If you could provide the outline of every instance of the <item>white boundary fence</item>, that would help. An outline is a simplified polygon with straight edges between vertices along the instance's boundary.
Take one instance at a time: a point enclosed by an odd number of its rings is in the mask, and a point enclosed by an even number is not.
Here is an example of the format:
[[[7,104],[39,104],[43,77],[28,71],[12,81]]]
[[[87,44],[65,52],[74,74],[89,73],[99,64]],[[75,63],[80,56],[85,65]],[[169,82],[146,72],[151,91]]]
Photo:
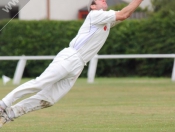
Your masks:
[[[24,71],[24,69],[26,65],[27,60],[50,60],[54,59],[55,56],[0,56],[0,60],[19,60],[17,64],[16,70],[14,76],[13,80],[13,84],[17,84],[16,85],[20,84],[21,79]]]
[[[131,54],[129,55],[96,55],[90,62],[88,69],[88,81],[89,83],[93,83],[94,81],[95,76],[96,72],[97,65],[98,63],[98,59],[129,59],[144,58],[174,58],[174,63],[172,73],[172,81],[175,81],[175,54],[139,54],[133,55],[135,54],[131,55]]]
[[[98,59],[128,59],[145,58],[172,58],[174,59],[174,63],[172,73],[172,81],[175,81],[175,54],[138,54],[134,55],[96,55],[90,62],[88,72],[88,82],[93,84],[96,72],[97,65],[98,63]],[[0,56],[0,61],[3,60],[19,60],[17,65],[16,70],[14,75],[13,84],[19,84],[21,80],[27,60],[50,60],[54,59],[55,56]]]

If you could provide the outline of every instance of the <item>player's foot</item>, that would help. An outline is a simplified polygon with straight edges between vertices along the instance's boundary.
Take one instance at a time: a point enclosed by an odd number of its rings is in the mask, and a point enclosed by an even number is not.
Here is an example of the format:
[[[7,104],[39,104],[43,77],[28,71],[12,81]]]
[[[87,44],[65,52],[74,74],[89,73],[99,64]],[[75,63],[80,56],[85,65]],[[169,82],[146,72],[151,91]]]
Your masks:
[[[4,110],[0,105],[0,111],[4,111]]]
[[[6,123],[12,121],[14,120],[12,119],[10,119],[7,114],[6,111],[2,110],[0,110],[0,128]]]
[[[1,105],[0,103],[0,111],[4,111],[4,109]]]

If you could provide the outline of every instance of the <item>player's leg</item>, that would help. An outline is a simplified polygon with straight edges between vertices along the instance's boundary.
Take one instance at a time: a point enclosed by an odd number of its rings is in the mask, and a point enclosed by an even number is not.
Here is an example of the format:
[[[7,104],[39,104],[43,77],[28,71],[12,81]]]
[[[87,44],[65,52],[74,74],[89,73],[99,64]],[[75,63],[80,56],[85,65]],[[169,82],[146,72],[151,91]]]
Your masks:
[[[73,86],[75,82],[80,74],[82,70],[83,69],[79,69],[79,72],[74,76],[72,76],[72,75],[67,78],[64,79],[52,85],[51,88],[46,88],[43,90],[39,92],[35,95],[31,97],[24,100],[23,100],[15,105],[10,107],[6,109],[6,116],[7,114],[9,118],[10,116],[10,119],[14,119],[19,117],[23,115],[29,113],[27,112],[35,111],[41,109],[46,108],[51,106],[58,101],[67,93],[68,93]],[[14,116],[12,118],[11,112],[14,112]],[[7,123],[5,122],[5,120],[3,124]]]
[[[18,103],[12,107],[8,106],[8,107],[2,110],[1,108],[0,113],[0,127],[2,127],[2,125],[8,122],[13,120],[16,117],[20,116],[29,112],[32,111],[48,107],[52,105],[53,105],[54,101],[52,98],[53,95],[49,94],[51,92],[52,88],[53,87],[57,87],[53,85],[55,84],[52,84],[43,86],[42,84],[43,88],[43,89],[35,95]],[[29,90],[35,87],[33,86],[39,87],[39,85],[34,85],[35,83],[32,85],[32,83],[30,88],[29,83],[26,83],[22,88],[16,89],[6,96],[3,100],[3,102],[8,102],[10,99],[13,103],[14,100],[19,98],[26,93],[26,89],[28,94],[31,91]],[[61,66],[62,67],[57,66],[58,70],[59,68],[62,73],[60,77],[59,73],[55,74],[54,75],[57,76],[57,80],[59,78],[61,79],[68,75],[67,70]],[[50,79],[49,77],[54,78],[52,73],[52,76],[47,74],[47,77]],[[41,81],[45,81],[44,79]],[[56,73],[56,72],[57,71],[53,72]],[[23,91],[24,88],[24,93]],[[58,80],[57,82],[59,82]],[[16,99],[13,99],[14,98]]]
[[[35,95],[29,98],[22,101],[11,107],[15,114],[15,118],[20,117],[20,116],[29,112],[41,109],[46,108],[51,106],[57,102],[67,93],[68,93],[73,86],[77,79],[81,73],[84,67],[83,63],[82,65],[81,63],[78,67],[75,65],[76,66],[71,68],[74,70],[72,70],[67,77],[59,81],[39,92]]]
[[[72,53],[74,54],[73,55],[64,60],[60,65],[56,65],[56,70],[54,67],[54,71],[51,67],[48,71],[50,72],[48,73],[53,72],[52,76],[46,80],[46,84],[43,82],[41,83],[44,83],[40,86],[44,86],[44,89],[43,89],[35,95],[18,103],[15,105],[6,109],[6,111],[4,113],[10,117],[11,119],[16,118],[31,111],[32,111],[48,107],[52,105],[65,95],[71,88],[80,74],[84,66],[84,64],[77,54]],[[6,121],[3,116],[0,115],[0,125],[1,125],[7,122]],[[60,71],[60,70],[59,66],[63,66],[61,68],[61,81],[60,78],[57,76],[60,76],[58,71]],[[68,53],[72,51],[72,50],[67,49],[69,50],[65,52],[64,51],[62,55],[65,56],[67,52]],[[53,84],[47,85],[46,85],[48,81],[50,78],[52,83]],[[61,61],[59,59],[55,59],[56,64],[60,64],[57,62]],[[48,72],[44,72],[41,76],[43,76],[43,75]],[[14,118],[13,116],[12,112],[14,112]],[[51,78],[57,78],[53,80]],[[42,80],[41,80],[40,81],[44,81]]]
[[[68,75],[68,71],[61,65],[60,64],[60,63],[53,61],[48,67],[40,76],[33,80],[27,82],[21,85],[12,91],[6,96],[2,99],[2,101],[7,107],[11,106],[13,102],[14,102],[18,99],[24,96],[25,95],[33,93],[36,93],[48,87],[50,87],[56,82],[60,80],[66,76]],[[0,105],[2,104],[1,102]]]

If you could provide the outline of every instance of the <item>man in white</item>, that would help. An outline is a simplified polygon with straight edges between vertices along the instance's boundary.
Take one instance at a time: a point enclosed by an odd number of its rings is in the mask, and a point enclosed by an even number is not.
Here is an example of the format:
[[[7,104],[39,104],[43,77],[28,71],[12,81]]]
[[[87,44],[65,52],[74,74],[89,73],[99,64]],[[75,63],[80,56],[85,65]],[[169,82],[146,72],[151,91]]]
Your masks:
[[[76,36],[70,43],[69,47],[64,49],[57,54],[53,61],[40,76],[35,79],[25,83],[21,85],[15,89],[3,98],[0,102],[0,128],[4,124],[17,118],[29,112],[52,106],[55,103],[65,95],[73,86],[78,77],[82,71],[87,62],[92,59],[94,55],[96,55],[101,48],[104,44],[110,32],[110,28],[114,26],[118,23],[128,18],[142,2],[142,0],[134,0],[127,6],[120,11],[112,11],[114,10],[107,11],[108,6],[107,5],[106,0],[90,0],[90,4],[89,6],[90,12],[87,17]],[[12,103],[24,96],[32,93],[36,93],[35,95],[25,99],[18,103],[14,105]]]

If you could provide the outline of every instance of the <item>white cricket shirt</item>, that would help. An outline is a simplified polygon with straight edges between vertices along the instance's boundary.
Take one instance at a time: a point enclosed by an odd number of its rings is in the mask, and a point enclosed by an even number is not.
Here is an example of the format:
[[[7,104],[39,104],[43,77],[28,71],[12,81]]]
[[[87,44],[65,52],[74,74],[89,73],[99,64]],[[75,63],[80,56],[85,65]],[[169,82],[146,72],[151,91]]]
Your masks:
[[[110,28],[117,24],[119,22],[116,22],[116,15],[115,11],[111,10],[110,11],[96,10],[92,10],[88,15],[85,20],[78,33],[75,38],[71,41],[69,46],[73,48],[78,51],[85,63],[91,60],[98,52],[104,44],[109,34],[110,30]]]

